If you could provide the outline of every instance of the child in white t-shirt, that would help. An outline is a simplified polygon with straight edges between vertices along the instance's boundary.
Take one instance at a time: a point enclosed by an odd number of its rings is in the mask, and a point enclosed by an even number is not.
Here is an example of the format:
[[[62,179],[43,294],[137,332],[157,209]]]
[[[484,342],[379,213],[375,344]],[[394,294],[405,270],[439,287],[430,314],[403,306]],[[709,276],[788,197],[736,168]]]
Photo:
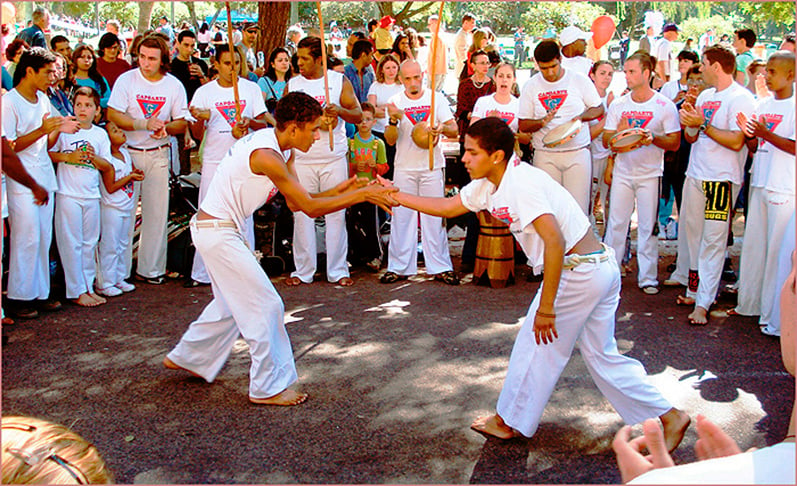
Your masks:
[[[132,210],[135,204],[133,182],[144,180],[144,172],[133,167],[132,160],[126,146],[126,135],[114,122],[108,122],[105,127],[110,143],[110,155],[109,166],[101,172],[103,184],[101,188],[101,236],[99,246],[99,260],[100,276],[97,287],[99,294],[109,297],[117,296],[134,290],[135,286],[125,281],[128,272],[124,256],[131,242],[133,226]]]
[[[75,134],[62,133],[49,153],[53,161],[58,163],[57,172],[58,188],[56,192],[55,226],[56,240],[64,271],[66,284],[66,297],[76,304],[85,307],[95,307],[107,301],[95,293],[93,287],[96,274],[95,254],[100,232],[100,169],[107,168],[110,157],[110,143],[104,130],[92,124],[100,106],[99,94],[91,87],[80,87],[73,95],[73,105],[80,128]]]

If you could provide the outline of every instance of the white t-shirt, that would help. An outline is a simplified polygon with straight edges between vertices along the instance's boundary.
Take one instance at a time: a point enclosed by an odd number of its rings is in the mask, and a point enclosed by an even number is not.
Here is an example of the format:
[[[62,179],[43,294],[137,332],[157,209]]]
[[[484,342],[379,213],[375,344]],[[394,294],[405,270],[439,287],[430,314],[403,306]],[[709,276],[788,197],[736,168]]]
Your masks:
[[[654,90],[652,98],[643,103],[638,103],[634,101],[629,93],[615,100],[608,109],[605,131],[616,131],[622,117],[627,117],[632,128],[643,128],[651,131],[653,135],[662,136],[671,133],[680,133],[679,115],[673,102]],[[662,176],[663,170],[664,149],[651,144],[629,152],[618,153],[614,165],[614,175],[637,178],[645,178]]]
[[[59,162],[57,168],[58,194],[79,198],[100,199],[101,174],[90,162],[86,163],[74,164],[66,162]],[[106,132],[101,128],[93,125],[88,129],[80,129],[75,134],[61,133],[59,137],[50,151],[54,152],[69,153],[81,150],[88,145],[92,146],[97,156],[107,161],[111,160],[110,141]]]
[[[545,172],[521,161],[513,156],[510,160],[500,183],[497,188],[486,178],[474,180],[461,189],[459,195],[464,206],[471,211],[487,210],[495,217],[506,223],[523,250],[536,274],[542,272],[544,261],[544,243],[531,223],[543,214],[550,214],[555,217],[565,241],[565,253],[573,248],[590,229],[590,222],[575,200],[564,187],[557,183]]]
[[[590,144],[590,150],[593,160],[606,158],[611,154],[611,150],[603,146],[602,139],[602,132],[598,136],[598,137],[592,140]],[[607,112],[601,117],[588,122],[589,126],[591,127],[597,124],[607,116]],[[607,95],[601,98],[604,109],[608,111],[607,105],[608,93]]]
[[[659,61],[666,61],[666,65],[665,74],[670,75],[671,73],[672,47],[671,42],[663,37],[658,41],[651,55],[656,57],[657,64]]]
[[[235,125],[235,104],[233,87],[224,88],[219,85],[217,79],[198,88],[190,104],[197,108],[210,110],[210,118],[206,123],[205,135],[207,139],[203,145],[202,160],[210,163],[219,162],[236,140],[232,135],[232,129]],[[239,77],[238,82],[239,96],[243,117],[252,119],[266,112],[265,104],[259,87],[255,83]]]
[[[518,133],[518,121],[519,99],[514,96],[510,95],[510,102],[506,104],[499,103],[495,98],[495,93],[489,95],[483,96],[476,100],[472,113],[472,117],[484,118],[488,117],[490,112],[497,111],[497,115],[492,115],[500,118],[509,125],[513,132]]]
[[[320,140],[316,141],[306,153],[297,151],[295,157],[295,164],[304,165],[326,163],[336,161],[340,159],[345,159],[348,146],[345,128],[345,121],[339,117],[337,126],[333,130],[334,152],[330,152],[328,132],[322,131]],[[310,80],[301,75],[291,77],[287,84],[288,92],[303,92],[315,98],[322,106],[326,105],[324,78]],[[345,78],[343,74],[335,71],[328,71],[328,82],[330,98],[334,104],[340,106],[343,83]]]
[[[378,82],[371,83],[367,96],[376,95],[376,104],[386,104],[391,97],[403,91],[404,89],[400,83],[386,84]],[[376,118],[376,122],[372,130],[383,134],[386,128],[388,119],[387,108],[385,108],[385,118]]]
[[[388,101],[405,112],[398,126],[398,137],[396,145],[395,169],[407,171],[429,170],[429,160],[428,149],[423,149],[417,146],[412,140],[411,135],[413,127],[418,123],[429,119],[431,108],[431,91],[425,88],[420,98],[416,100],[408,98],[403,90]],[[436,95],[435,100],[435,126],[439,126],[444,123],[453,119],[453,115],[445,97]],[[440,169],[446,166],[441,144],[439,142],[434,148],[434,169]]]
[[[686,175],[694,179],[705,181],[730,181],[735,184],[741,184],[743,167],[746,156],[746,150],[734,151],[720,145],[701,131],[697,140],[692,146]],[[713,127],[725,130],[740,130],[736,122],[736,117],[739,111],[749,115],[755,111],[755,101],[752,94],[748,90],[733,81],[729,87],[719,92],[714,88],[705,89],[698,97],[695,104],[698,111],[702,111],[704,117]]]
[[[166,122],[185,118],[187,111],[186,91],[181,82],[175,77],[167,73],[158,82],[152,82],[144,78],[139,69],[134,69],[121,74],[116,80],[108,102],[108,107],[112,108],[136,119],[149,119],[156,113],[156,117]],[[161,139],[155,139],[149,136],[153,133],[147,130],[126,131],[128,147],[141,148],[155,148],[168,142]]]
[[[104,185],[100,184],[101,194],[101,202],[103,206],[109,206],[121,211],[131,211],[134,205],[133,196],[133,189],[134,191],[133,181],[131,180],[120,189],[112,193],[108,193]],[[115,172],[115,180],[117,181],[129,175],[132,171],[133,166],[131,157],[125,146],[119,148],[119,152],[123,155],[123,160],[118,159],[112,155],[109,161],[113,167]]]
[[[667,468],[655,469],[633,479],[627,484],[795,484],[795,443],[782,443],[756,450],[729,456],[690,463]]]
[[[48,113],[52,117],[61,116],[51,104],[47,96],[43,93],[37,91],[37,103],[31,103],[19,94],[17,90],[13,89],[5,94],[2,99],[2,119],[3,131],[7,140],[14,141],[22,136],[32,132],[41,126],[44,114]],[[17,152],[22,164],[35,181],[47,191],[52,192],[57,189],[55,172],[47,150],[48,136],[42,136],[27,148]],[[30,194],[31,190],[10,178],[7,183],[10,194]]]
[[[246,219],[279,191],[269,177],[252,173],[250,166],[250,156],[256,149],[272,149],[281,154],[286,163],[290,158],[293,150],[281,151],[273,128],[265,128],[249,134],[237,141],[230,149],[219,165],[200,208],[204,212],[217,218],[235,221],[240,232],[244,227]]]
[[[667,82],[661,87],[659,92],[667,98],[667,99],[674,100],[680,91],[685,91],[689,88],[686,83],[681,84],[680,77]]]
[[[795,191],[795,156],[780,150],[770,143],[759,139],[759,144],[754,156],[753,164],[751,168],[751,187],[765,187],[767,190],[794,195]],[[779,136],[795,140],[795,97],[793,95],[786,99],[778,100],[771,96],[761,101],[755,115],[757,119],[762,115],[766,118],[766,123],[770,131]]]
[[[535,150],[552,151],[571,151],[575,149],[587,147],[590,143],[589,131],[585,125],[573,139],[566,143],[553,148],[548,148],[543,145],[542,141],[545,135],[553,129],[582,114],[588,108],[600,106],[601,100],[596,88],[589,78],[575,71],[566,69],[562,78],[554,83],[547,82],[539,72],[528,80],[524,86],[520,96],[519,119],[541,119],[547,114],[548,110],[559,107],[552,120],[547,125],[532,134],[532,144]]]
[[[561,65],[565,70],[569,69],[589,77],[590,72],[593,64],[592,60],[584,56],[568,57],[562,55],[561,60]]]

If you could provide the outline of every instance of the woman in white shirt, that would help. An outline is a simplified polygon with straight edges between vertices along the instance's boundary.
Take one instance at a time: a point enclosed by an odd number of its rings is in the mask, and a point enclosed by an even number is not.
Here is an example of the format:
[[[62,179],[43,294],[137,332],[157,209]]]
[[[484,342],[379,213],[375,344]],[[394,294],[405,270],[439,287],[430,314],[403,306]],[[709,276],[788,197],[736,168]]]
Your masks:
[[[596,197],[599,193],[604,225],[608,220],[608,186],[605,181],[604,174],[608,159],[612,151],[602,145],[602,134],[604,129],[605,115],[600,118],[589,122],[590,135],[591,139],[590,150],[592,158],[592,179],[590,203],[594,206]],[[614,93],[607,91],[614,73],[612,64],[608,61],[598,61],[592,66],[589,76],[593,82],[601,98],[605,111],[614,99]],[[597,227],[593,208],[589,213],[590,221],[597,232]]]
[[[376,107],[376,123],[371,131],[381,140],[385,141],[384,133],[387,121],[387,102],[394,95],[403,91],[403,85],[398,81],[399,63],[396,58],[391,55],[385,55],[379,62],[377,66],[375,80],[370,87],[368,93],[368,102]],[[390,168],[384,177],[388,179],[392,179],[396,149],[396,146],[385,143],[386,147],[386,151],[387,161]]]

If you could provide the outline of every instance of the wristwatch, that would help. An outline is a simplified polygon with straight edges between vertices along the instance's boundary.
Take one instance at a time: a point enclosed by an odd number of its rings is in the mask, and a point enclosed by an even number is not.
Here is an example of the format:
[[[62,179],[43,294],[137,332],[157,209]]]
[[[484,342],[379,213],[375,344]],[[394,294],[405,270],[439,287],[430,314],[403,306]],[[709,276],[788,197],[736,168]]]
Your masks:
[[[390,126],[398,126],[399,122],[399,120],[394,120],[392,117],[388,122]]]

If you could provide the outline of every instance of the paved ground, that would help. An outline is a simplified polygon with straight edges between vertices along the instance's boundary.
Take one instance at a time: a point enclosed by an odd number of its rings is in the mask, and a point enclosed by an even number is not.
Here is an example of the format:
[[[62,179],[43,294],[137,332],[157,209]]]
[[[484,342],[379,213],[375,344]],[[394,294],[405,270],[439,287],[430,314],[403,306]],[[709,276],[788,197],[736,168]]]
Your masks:
[[[183,289],[179,280],[158,287],[146,285],[95,310],[74,307],[2,329],[10,341],[2,349],[3,414],[29,414],[67,424],[99,446],[120,483],[619,483],[610,441],[622,421],[594,386],[578,353],[566,368],[534,438],[526,440],[488,440],[467,428],[474,417],[492,411],[502,383],[514,337],[538,284],[526,281],[527,268],[518,264],[518,283],[502,290],[467,284],[452,288],[422,275],[394,285],[381,285],[374,274],[354,270],[355,286],[346,289],[318,279],[314,284],[288,289],[282,276],[272,279],[285,301],[287,325],[296,358],[301,389],[311,394],[307,403],[295,408],[252,407],[246,400],[249,362],[246,344],[241,340],[214,384],[160,367],[160,361],[211,297],[209,288]],[[691,414],[703,413],[721,423],[745,448],[779,442],[785,434],[795,383],[781,365],[778,339],[761,335],[753,319],[731,318],[698,329],[685,324],[689,309],[674,306],[677,289],[666,289],[657,296],[646,296],[626,277],[616,333],[621,351],[641,360],[666,397]],[[693,461],[695,434],[691,427],[675,461]],[[663,257],[661,275],[671,258]]]

